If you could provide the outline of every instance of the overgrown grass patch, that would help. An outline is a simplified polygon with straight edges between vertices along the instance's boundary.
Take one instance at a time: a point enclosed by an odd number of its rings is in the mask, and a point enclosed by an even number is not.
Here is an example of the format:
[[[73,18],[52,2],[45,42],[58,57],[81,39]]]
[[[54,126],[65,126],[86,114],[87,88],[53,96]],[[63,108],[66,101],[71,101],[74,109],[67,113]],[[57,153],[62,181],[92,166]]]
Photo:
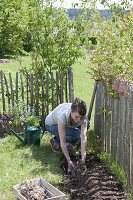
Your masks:
[[[112,172],[114,172],[114,175],[115,173],[118,178],[119,176],[119,180],[126,186],[127,186],[127,178],[126,173],[125,173],[123,168],[115,161],[111,155],[104,152],[101,152],[99,156],[100,156],[101,160],[109,167]]]

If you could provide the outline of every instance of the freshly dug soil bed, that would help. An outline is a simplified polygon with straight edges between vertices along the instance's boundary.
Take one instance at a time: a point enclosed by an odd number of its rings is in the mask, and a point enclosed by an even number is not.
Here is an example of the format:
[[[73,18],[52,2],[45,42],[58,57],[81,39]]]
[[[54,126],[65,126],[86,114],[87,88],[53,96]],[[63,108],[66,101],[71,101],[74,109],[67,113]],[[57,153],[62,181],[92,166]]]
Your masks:
[[[124,200],[128,199],[126,191],[122,184],[118,179],[115,174],[114,174],[102,163],[101,163],[99,158],[95,155],[91,153],[87,155],[86,163],[86,167],[82,166],[79,162],[79,155],[73,156],[72,155],[72,160],[74,161],[76,165],[76,169],[75,173],[71,174],[67,174],[67,164],[66,160],[62,157],[61,168],[65,174],[64,176],[63,185],[66,190],[70,193],[70,199],[75,200],[105,200],[103,199],[110,200],[114,200],[119,199]]]

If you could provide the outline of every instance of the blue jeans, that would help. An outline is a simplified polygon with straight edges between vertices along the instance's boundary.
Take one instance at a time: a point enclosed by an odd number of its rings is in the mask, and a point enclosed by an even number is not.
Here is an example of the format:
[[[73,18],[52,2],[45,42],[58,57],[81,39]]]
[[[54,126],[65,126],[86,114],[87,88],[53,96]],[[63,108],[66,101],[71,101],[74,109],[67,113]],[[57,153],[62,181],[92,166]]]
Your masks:
[[[67,128],[65,129],[66,133],[66,142],[71,144],[74,145],[76,141],[80,140],[80,136],[81,132],[80,128]],[[45,126],[47,131],[53,135],[54,135],[54,139],[56,142],[56,143],[60,144],[59,134],[58,129],[58,125],[56,124],[54,124],[50,126],[46,125]]]

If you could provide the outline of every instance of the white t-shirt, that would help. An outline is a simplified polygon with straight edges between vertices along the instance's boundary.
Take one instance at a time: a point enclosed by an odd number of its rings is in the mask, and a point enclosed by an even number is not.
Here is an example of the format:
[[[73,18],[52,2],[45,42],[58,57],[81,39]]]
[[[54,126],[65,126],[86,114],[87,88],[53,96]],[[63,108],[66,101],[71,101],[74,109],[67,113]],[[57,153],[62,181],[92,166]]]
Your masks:
[[[63,103],[58,106],[50,113],[49,114],[46,118],[45,121],[45,125],[46,123],[49,127],[50,126],[54,124],[57,124],[58,122],[59,119],[66,127],[78,127],[82,125],[83,124],[87,125],[87,119],[85,116],[80,122],[76,123],[78,124],[70,125],[70,119],[71,107],[72,103]]]

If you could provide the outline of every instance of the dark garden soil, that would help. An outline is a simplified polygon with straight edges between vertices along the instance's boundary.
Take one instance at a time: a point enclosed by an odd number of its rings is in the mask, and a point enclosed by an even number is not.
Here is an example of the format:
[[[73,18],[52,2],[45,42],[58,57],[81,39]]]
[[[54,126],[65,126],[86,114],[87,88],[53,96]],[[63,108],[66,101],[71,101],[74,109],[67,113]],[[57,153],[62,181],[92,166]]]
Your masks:
[[[103,199],[110,200],[114,200],[119,199],[123,200],[128,199],[126,190],[116,176],[116,175],[111,172],[100,160],[97,156],[91,153],[87,155],[86,164],[86,166],[83,166],[83,165],[79,163],[79,155],[73,156],[70,158],[75,162],[76,168],[76,169],[75,173],[71,174],[67,174],[67,163],[65,159],[63,157],[61,160],[61,170],[63,170],[64,176],[63,183],[63,187],[67,190],[70,195],[70,199],[75,200],[105,200]]]

